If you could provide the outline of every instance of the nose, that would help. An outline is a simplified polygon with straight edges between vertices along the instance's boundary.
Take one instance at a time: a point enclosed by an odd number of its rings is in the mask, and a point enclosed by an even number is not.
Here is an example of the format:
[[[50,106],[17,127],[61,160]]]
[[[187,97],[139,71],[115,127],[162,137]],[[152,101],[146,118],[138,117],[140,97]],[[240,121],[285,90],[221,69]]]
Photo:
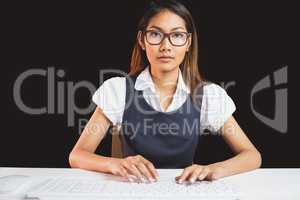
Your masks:
[[[160,47],[160,51],[164,51],[162,52],[166,51],[170,51],[171,50],[171,46],[172,46],[168,38],[169,37],[165,37],[161,43]]]

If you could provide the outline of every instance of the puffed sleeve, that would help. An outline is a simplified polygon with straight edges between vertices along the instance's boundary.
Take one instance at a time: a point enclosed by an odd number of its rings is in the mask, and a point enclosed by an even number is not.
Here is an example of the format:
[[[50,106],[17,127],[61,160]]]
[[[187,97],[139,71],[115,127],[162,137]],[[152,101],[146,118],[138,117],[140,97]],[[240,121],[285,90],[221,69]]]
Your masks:
[[[124,110],[125,106],[125,96],[126,92],[125,77],[115,77],[105,80],[102,85],[95,92],[92,97],[92,101],[100,108],[101,108],[103,112],[106,116],[112,123],[114,125],[119,124],[121,123]]]
[[[231,115],[235,112],[236,108],[235,104],[232,99],[222,87],[214,83],[211,83],[205,86],[204,85],[203,96],[201,114],[200,118],[201,120],[201,124],[205,130],[206,129],[207,129],[211,131],[216,132],[221,128]]]

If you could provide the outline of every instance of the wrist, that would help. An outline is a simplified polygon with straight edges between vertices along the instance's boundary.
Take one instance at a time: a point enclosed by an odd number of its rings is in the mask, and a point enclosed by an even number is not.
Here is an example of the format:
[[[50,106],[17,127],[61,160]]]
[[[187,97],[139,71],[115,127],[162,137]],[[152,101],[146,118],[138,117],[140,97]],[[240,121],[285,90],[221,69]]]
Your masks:
[[[221,178],[222,177],[230,176],[231,174],[230,169],[225,165],[223,164],[225,163],[220,162],[216,162],[218,163],[214,163],[207,166],[210,168],[211,168],[212,173],[214,173],[217,177]]]
[[[113,175],[114,171],[115,166],[114,168],[114,166],[116,163],[117,162],[121,159],[120,158],[106,157],[105,166],[105,168],[104,166],[106,172],[108,173],[112,173]]]

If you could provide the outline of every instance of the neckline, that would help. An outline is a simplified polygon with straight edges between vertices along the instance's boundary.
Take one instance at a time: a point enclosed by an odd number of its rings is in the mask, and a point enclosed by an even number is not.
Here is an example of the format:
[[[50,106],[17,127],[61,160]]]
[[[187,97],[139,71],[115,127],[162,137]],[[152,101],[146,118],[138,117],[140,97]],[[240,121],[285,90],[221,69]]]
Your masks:
[[[157,114],[168,115],[172,115],[177,113],[185,107],[188,102],[189,100],[190,102],[190,95],[187,95],[187,97],[183,104],[178,108],[175,110],[168,112],[159,111],[153,108],[145,99],[143,93],[143,91],[135,90],[137,95],[141,96],[142,101],[144,105],[148,107],[151,110],[149,111],[154,111],[156,115]]]

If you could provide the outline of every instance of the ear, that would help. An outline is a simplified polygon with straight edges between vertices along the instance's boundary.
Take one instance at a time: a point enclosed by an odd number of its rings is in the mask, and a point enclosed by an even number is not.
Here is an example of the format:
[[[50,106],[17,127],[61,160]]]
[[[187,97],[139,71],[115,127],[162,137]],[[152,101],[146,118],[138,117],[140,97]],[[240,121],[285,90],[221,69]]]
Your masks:
[[[142,31],[139,31],[138,34],[137,38],[138,36],[137,40],[138,38],[138,42],[140,46],[143,50],[145,50],[145,46],[142,36]]]

